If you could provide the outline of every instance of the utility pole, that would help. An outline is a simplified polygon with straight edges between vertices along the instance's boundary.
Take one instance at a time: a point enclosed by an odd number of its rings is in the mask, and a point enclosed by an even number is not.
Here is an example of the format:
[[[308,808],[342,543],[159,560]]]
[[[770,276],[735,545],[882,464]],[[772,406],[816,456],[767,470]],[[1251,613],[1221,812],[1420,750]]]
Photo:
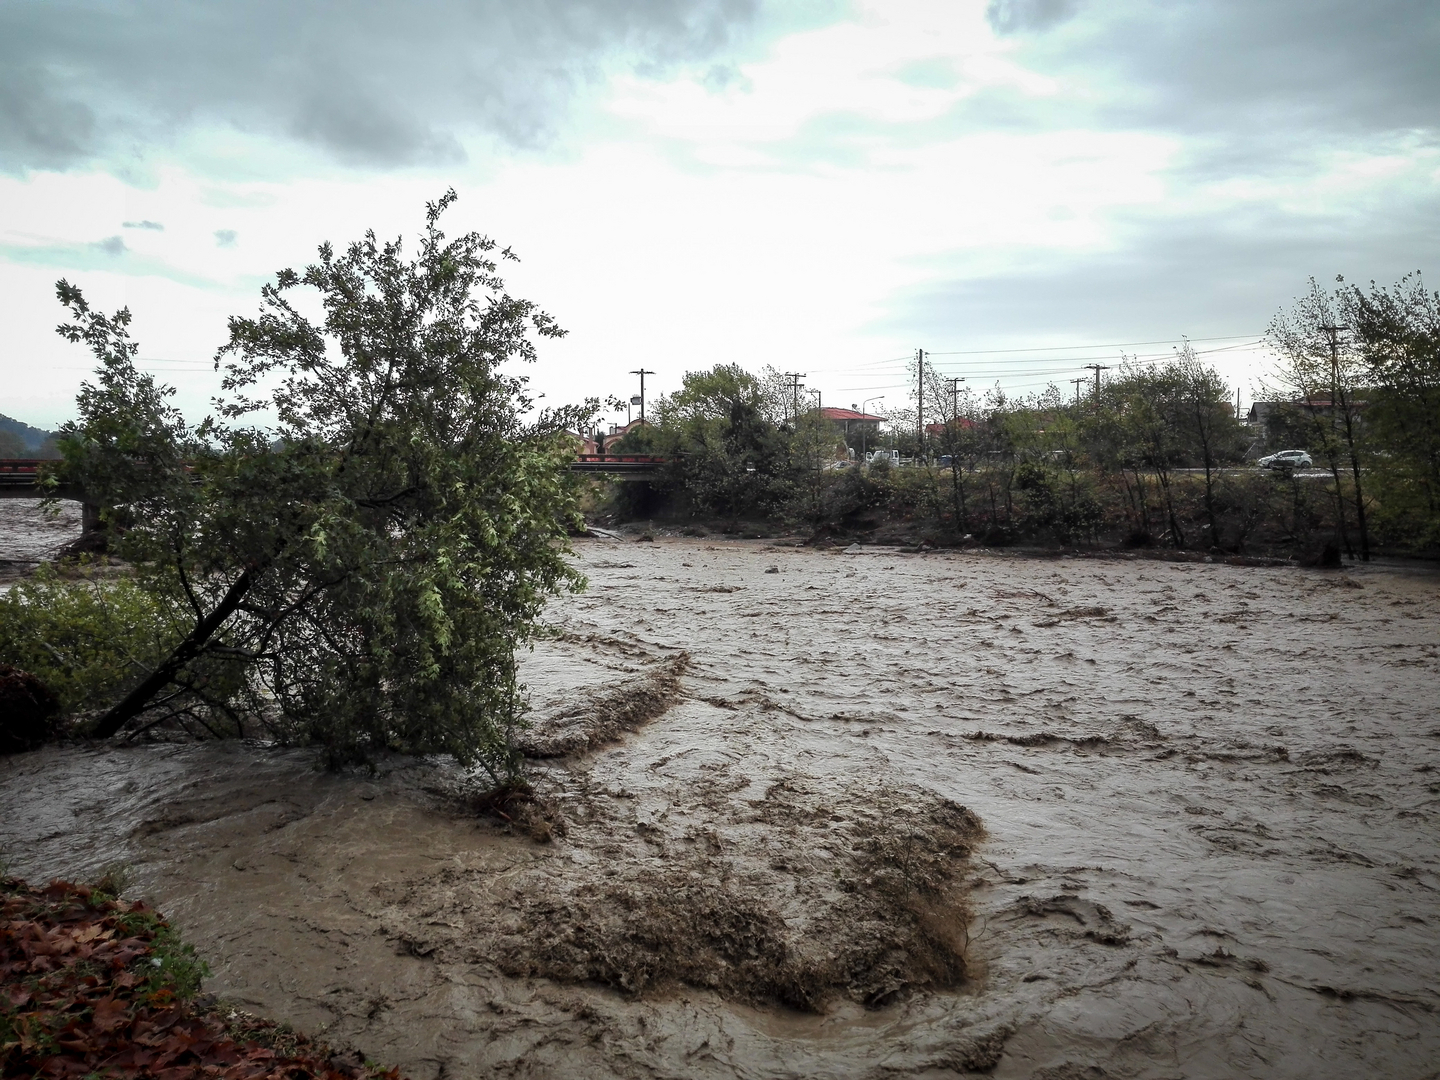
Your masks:
[[[798,394],[802,384],[800,380],[806,377],[805,373],[785,372],[785,377],[791,380],[792,398],[792,407],[791,416],[798,422],[799,409],[798,408]]]
[[[1088,377],[1079,377],[1068,381],[1075,386],[1075,402],[1077,409],[1080,404],[1080,389],[1081,385],[1088,381]]]
[[[917,435],[918,439],[917,458],[921,460],[925,459],[925,430],[923,414],[923,401],[925,350],[917,348]]]
[[[963,377],[953,377],[947,380],[949,385],[948,389],[951,399],[951,413],[950,422],[958,424],[958,396],[959,384],[967,380]]]
[[[1332,417],[1333,422],[1337,389],[1339,381],[1338,372],[1338,332],[1350,330],[1349,326],[1323,325],[1318,328],[1326,334],[1329,343],[1332,359],[1332,380],[1330,389],[1331,393]]]
[[[1095,391],[1096,401],[1098,405],[1100,389],[1100,373],[1104,370],[1110,370],[1108,365],[1093,364],[1085,365],[1086,369],[1090,369],[1095,371]]]
[[[641,368],[633,371],[629,373],[639,375],[640,379],[641,399],[639,420],[643,426],[645,423],[645,375],[652,374],[656,372]]]

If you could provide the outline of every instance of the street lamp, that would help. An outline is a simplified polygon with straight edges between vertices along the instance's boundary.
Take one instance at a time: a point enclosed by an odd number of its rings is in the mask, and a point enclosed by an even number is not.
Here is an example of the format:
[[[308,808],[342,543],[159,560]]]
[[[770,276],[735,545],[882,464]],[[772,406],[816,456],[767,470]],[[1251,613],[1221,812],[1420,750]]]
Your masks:
[[[860,412],[866,416],[866,406],[871,402],[884,400],[884,395],[862,400]],[[867,422],[862,420],[862,452],[861,457],[863,462],[865,456],[865,439],[866,429],[864,425]]]

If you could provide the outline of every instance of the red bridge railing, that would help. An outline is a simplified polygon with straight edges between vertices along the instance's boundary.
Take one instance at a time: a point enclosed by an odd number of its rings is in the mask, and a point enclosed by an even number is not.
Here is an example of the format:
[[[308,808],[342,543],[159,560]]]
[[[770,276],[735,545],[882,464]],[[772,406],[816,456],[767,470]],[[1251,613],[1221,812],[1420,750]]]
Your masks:
[[[0,484],[15,484],[30,485],[35,483],[41,466],[45,459],[0,459]]]
[[[664,456],[637,454],[579,454],[576,459],[581,462],[592,463],[621,463],[662,465],[667,463],[670,459]]]

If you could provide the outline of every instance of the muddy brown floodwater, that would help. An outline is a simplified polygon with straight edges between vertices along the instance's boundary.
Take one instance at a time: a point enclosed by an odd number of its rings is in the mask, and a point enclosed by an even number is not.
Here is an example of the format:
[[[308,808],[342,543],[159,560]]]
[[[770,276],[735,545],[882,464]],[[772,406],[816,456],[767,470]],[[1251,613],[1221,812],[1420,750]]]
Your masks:
[[[1324,571],[963,553],[821,552],[749,542],[577,543],[591,589],[552,607],[563,636],[535,650],[524,667],[540,722],[529,744],[541,799],[508,824],[457,810],[467,779],[441,763],[386,762],[377,776],[322,776],[305,753],[240,744],[44,750],[0,763],[0,840],[21,877],[82,876],[116,860],[133,866],[133,891],[171,913],[213,967],[207,988],[240,1005],[353,1044],[417,1077],[1028,1077],[1435,1077],[1440,1066],[1440,698],[1440,579],[1399,567]]]
[[[66,545],[80,535],[82,516],[80,504],[72,501],[59,501],[47,509],[40,499],[0,499],[0,584],[31,571],[40,561],[52,558]]]

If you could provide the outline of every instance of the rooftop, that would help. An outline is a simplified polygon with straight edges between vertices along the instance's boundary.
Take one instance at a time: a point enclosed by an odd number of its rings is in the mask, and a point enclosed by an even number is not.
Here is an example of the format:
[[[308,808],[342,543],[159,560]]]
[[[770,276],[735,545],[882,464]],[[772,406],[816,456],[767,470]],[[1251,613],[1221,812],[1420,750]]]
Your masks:
[[[820,411],[824,418],[834,421],[862,421],[880,423],[886,419],[881,416],[873,415],[851,409],[831,407],[824,407]]]

